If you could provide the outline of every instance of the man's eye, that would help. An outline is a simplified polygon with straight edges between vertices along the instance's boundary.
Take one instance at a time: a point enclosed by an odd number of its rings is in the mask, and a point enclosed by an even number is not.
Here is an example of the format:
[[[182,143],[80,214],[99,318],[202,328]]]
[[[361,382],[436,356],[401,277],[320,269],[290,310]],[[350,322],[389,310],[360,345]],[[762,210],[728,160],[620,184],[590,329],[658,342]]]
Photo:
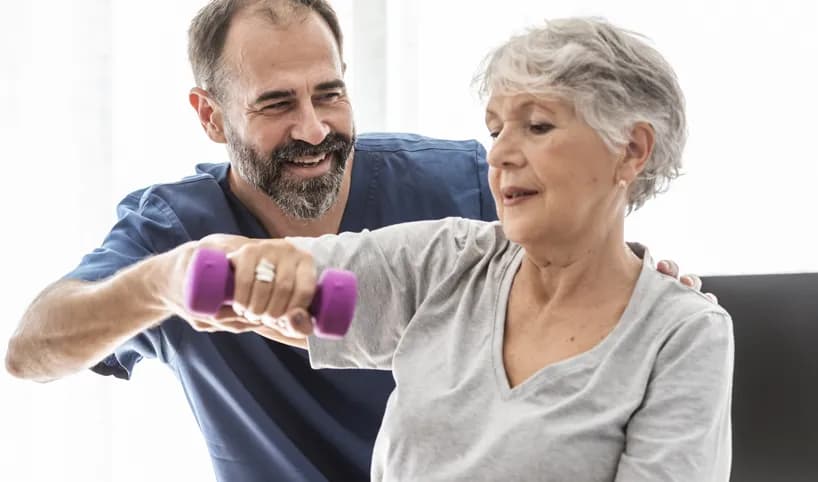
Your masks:
[[[319,98],[324,101],[334,101],[340,98],[341,94],[338,92],[331,92],[321,95]]]
[[[288,107],[291,103],[287,101],[283,101],[285,102],[279,102],[267,105],[261,109],[265,111],[270,110],[282,110]]]
[[[536,123],[529,126],[530,131],[535,134],[544,134],[550,131],[554,127],[552,124],[544,123]]]

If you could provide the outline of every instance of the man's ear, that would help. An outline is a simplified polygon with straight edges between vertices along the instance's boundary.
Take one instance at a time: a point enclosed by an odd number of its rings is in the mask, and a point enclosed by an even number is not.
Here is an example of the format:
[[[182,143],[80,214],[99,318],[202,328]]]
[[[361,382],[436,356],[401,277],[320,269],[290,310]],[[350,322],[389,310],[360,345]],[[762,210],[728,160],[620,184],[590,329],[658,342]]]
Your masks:
[[[210,139],[218,143],[226,143],[226,139],[224,133],[224,114],[221,107],[211,96],[208,92],[198,87],[194,87],[189,94],[189,102],[196,112],[202,126]]]
[[[650,124],[643,122],[638,122],[632,129],[630,135],[630,140],[625,149],[624,157],[619,168],[618,179],[626,181],[628,184],[632,183],[643,170],[654,149],[655,139],[655,132],[653,128]]]

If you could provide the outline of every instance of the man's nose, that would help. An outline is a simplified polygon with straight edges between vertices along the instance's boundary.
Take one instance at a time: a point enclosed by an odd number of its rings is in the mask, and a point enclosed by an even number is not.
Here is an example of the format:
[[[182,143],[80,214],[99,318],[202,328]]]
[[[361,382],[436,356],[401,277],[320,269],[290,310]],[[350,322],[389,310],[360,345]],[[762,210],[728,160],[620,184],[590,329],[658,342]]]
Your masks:
[[[303,141],[313,145],[319,145],[326,137],[330,131],[329,125],[320,118],[319,114],[312,104],[308,104],[300,109],[298,118],[295,124],[291,130],[291,138]]]

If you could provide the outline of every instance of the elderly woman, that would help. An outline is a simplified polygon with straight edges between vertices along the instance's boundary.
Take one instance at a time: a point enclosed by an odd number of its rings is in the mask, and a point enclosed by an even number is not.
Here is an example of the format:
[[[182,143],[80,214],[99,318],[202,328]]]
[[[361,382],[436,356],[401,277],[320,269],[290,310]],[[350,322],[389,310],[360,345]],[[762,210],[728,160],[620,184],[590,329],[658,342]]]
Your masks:
[[[263,261],[278,265],[274,283],[257,282],[240,296],[269,298],[268,314],[289,313],[276,336],[280,341],[308,348],[313,367],[392,369],[396,382],[373,453],[372,480],[475,481],[727,481],[730,467],[730,405],[733,353],[730,315],[698,292],[656,272],[647,251],[640,260],[624,242],[625,213],[639,207],[677,175],[685,137],[683,97],[671,68],[655,50],[633,35],[595,18],[553,21],[510,40],[490,55],[480,81],[487,98],[486,123],[494,142],[489,155],[491,188],[497,205],[500,223],[455,219],[399,225],[372,232],[250,243],[230,255],[236,264],[252,267]],[[315,269],[329,266],[350,269],[359,276],[359,305],[351,329],[341,342],[307,336],[312,328],[304,310],[315,286]]]

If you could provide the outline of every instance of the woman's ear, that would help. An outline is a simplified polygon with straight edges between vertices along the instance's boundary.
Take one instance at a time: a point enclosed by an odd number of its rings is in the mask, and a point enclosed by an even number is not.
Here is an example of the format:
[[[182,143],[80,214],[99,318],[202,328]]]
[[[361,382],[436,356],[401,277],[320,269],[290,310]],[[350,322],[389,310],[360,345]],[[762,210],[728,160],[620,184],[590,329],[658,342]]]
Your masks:
[[[196,112],[202,126],[210,139],[218,143],[226,143],[226,139],[224,133],[223,113],[220,105],[212,98],[208,92],[198,87],[194,87],[189,94],[189,102]]]
[[[625,149],[624,157],[619,168],[618,178],[625,181],[629,184],[634,181],[644,168],[653,151],[655,142],[655,133],[653,127],[649,124],[644,122],[640,122],[635,124],[630,133],[630,140]]]

